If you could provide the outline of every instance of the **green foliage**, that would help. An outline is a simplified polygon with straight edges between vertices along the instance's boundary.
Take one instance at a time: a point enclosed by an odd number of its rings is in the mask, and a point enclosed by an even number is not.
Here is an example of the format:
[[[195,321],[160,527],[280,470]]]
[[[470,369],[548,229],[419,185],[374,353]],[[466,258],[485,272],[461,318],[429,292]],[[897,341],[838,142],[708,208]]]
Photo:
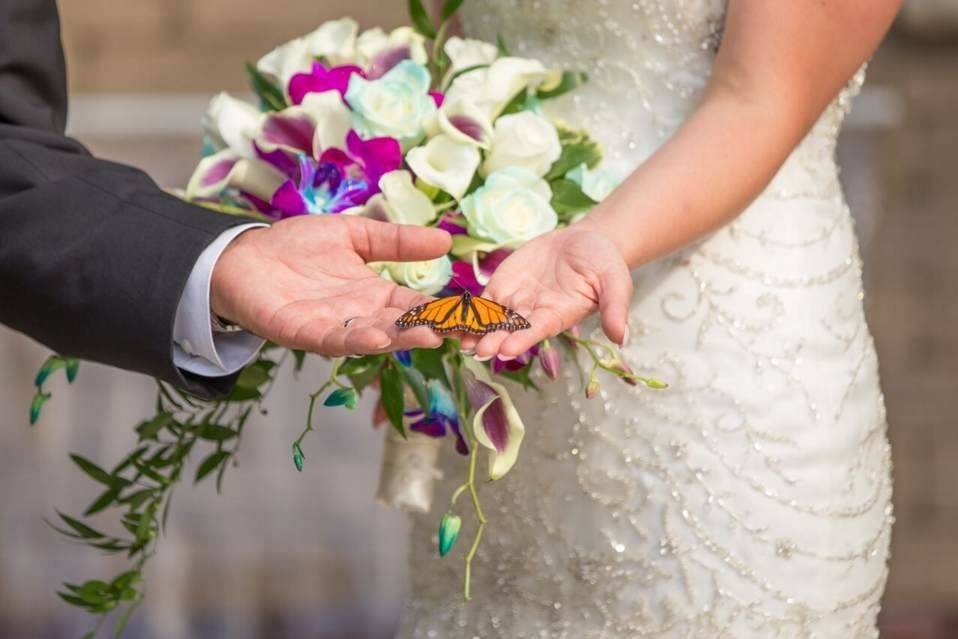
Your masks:
[[[105,488],[85,509],[81,518],[57,511],[58,522],[49,524],[62,535],[102,552],[127,555],[130,567],[110,581],[89,580],[79,584],[65,583],[58,595],[67,603],[81,608],[98,617],[101,625],[107,614],[119,609],[113,634],[119,637],[142,598],[142,575],[147,562],[154,554],[169,511],[174,488],[179,484],[193,453],[207,447],[193,477],[195,483],[216,475],[218,490],[225,470],[235,458],[246,421],[270,385],[280,360],[273,360],[270,355],[283,354],[283,350],[267,349],[240,376],[237,387],[247,393],[235,393],[223,400],[205,401],[189,396],[159,381],[154,415],[136,426],[137,445],[110,470],[82,455],[72,454],[69,459],[89,478]],[[91,524],[88,518],[108,511],[118,513],[121,533],[115,533]],[[61,367],[76,370],[75,360],[63,359],[62,364],[52,362],[51,370]],[[49,378],[49,370],[41,381]]]
[[[552,206],[562,221],[567,221],[575,214],[586,211],[595,206],[596,202],[584,193],[579,185],[569,179],[558,179],[550,183],[553,195],[551,201]]]
[[[403,368],[397,363],[392,362],[381,371],[380,382],[381,400],[383,408],[392,426],[402,437],[406,437],[403,421],[404,406],[403,387],[402,379],[398,369]]]
[[[548,90],[538,90],[537,95],[541,100],[550,99],[558,97],[575,89],[585,83],[588,78],[584,72],[572,71],[563,71],[560,81],[558,85]]]
[[[352,388],[338,388],[328,395],[324,402],[325,406],[329,407],[344,406],[349,409],[355,408],[357,401],[357,392]]]
[[[510,51],[501,33],[497,33],[497,48],[499,57],[507,57],[511,56]]]
[[[583,135],[571,137],[566,133],[566,139],[563,140],[563,136],[560,131],[561,152],[560,156],[550,168],[545,177],[547,181],[563,178],[571,170],[585,163],[589,168],[593,168],[601,162],[602,158],[601,149],[597,143],[587,136]]]
[[[409,0],[408,5],[408,11],[415,30],[424,37],[430,39],[436,38],[437,32],[428,13],[421,0]]]
[[[245,66],[251,88],[258,97],[260,101],[261,108],[265,111],[280,111],[287,107],[287,103],[285,97],[281,88],[276,85],[257,70],[253,64],[247,62]]]
[[[464,2],[464,0],[447,0],[441,11],[441,18],[443,22],[445,22],[452,18]]]

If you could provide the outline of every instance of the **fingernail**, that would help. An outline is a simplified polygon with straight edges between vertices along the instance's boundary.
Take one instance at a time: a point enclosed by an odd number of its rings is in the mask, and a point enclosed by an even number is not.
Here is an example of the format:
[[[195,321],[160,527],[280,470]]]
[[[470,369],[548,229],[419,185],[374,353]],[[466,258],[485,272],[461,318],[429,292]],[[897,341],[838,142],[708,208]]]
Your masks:
[[[503,356],[501,355],[497,358],[502,361],[511,361],[517,358],[515,357],[517,356]]]
[[[620,346],[624,347],[628,344],[630,336],[630,331],[628,325],[626,325],[623,335],[623,337]]]
[[[479,362],[485,362],[491,360],[493,356],[490,355],[486,356],[474,355],[474,359]]]
[[[390,346],[392,342],[390,342],[392,341],[387,339],[385,342],[375,347],[377,349],[384,349]]]
[[[474,350],[472,349],[461,349],[461,352],[466,355],[474,355]]]

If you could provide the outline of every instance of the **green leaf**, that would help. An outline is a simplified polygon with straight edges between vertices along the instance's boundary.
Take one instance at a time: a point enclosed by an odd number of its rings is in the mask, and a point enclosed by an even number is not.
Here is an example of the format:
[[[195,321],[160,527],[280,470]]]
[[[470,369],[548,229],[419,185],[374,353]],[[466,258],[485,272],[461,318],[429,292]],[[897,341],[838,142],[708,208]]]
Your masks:
[[[557,97],[575,89],[583,84],[588,80],[588,76],[584,72],[574,71],[563,71],[561,79],[558,85],[548,90],[539,90],[536,96],[540,99],[549,99]]]
[[[400,365],[396,367],[404,382],[413,392],[421,409],[425,412],[429,410],[429,398],[425,379],[422,373],[414,368],[406,367]]]
[[[413,367],[418,370],[428,379],[437,379],[443,382],[445,386],[449,387],[449,384],[443,361],[444,349],[439,348],[437,349],[414,349],[411,354]]]
[[[280,111],[287,107],[287,103],[282,90],[257,70],[253,64],[247,62],[245,66],[249,79],[252,88],[259,98],[263,110],[276,111]]]
[[[76,595],[58,591],[56,594],[64,601],[69,604],[75,606],[83,608],[87,608],[87,603],[82,599]],[[86,635],[91,637],[94,635]]]
[[[306,352],[302,350],[291,350],[292,354],[294,358],[294,371],[299,373],[302,369],[305,361],[306,356]]]
[[[85,539],[100,539],[105,537],[104,534],[92,528],[72,517],[66,515],[58,511],[56,511],[62,521],[75,531],[78,535]]]
[[[551,167],[545,177],[546,181],[552,181],[563,177],[571,170],[585,163],[589,168],[593,168],[601,162],[602,154],[600,147],[596,142],[586,137],[575,142],[563,144],[560,156]]]
[[[201,426],[198,432],[199,437],[208,441],[221,442],[234,438],[238,435],[237,431],[230,428],[214,424],[206,424]]]
[[[105,491],[90,505],[84,513],[84,516],[87,517],[102,511],[116,501],[122,488],[118,486],[114,486]]]
[[[79,359],[73,358],[67,358],[66,363],[65,370],[68,382],[72,384],[76,378],[78,371],[80,363]]]
[[[404,405],[402,380],[396,364],[390,364],[383,369],[380,376],[381,403],[388,418],[393,427],[401,436],[406,437],[403,421]]]
[[[157,492],[156,489],[147,488],[139,490],[127,496],[121,497],[120,502],[128,505],[131,511],[135,511],[152,496]]]
[[[464,0],[447,0],[441,11],[441,18],[443,22],[448,21],[458,10],[463,3]]]
[[[38,371],[35,378],[34,383],[38,388],[42,386],[52,373],[66,365],[66,360],[57,355],[50,355],[45,361]]]
[[[269,381],[270,377],[268,370],[259,363],[254,363],[245,368],[240,375],[236,383],[238,387],[246,389],[256,389]]]
[[[230,451],[221,450],[215,451],[202,461],[196,472],[194,483],[197,483],[212,472],[230,456]]]
[[[155,514],[155,508],[151,507],[141,513],[140,513],[136,528],[134,532],[137,541],[149,540],[152,537],[151,532],[152,532],[153,518]]]
[[[357,393],[361,393],[365,388],[377,378],[383,365],[386,360],[386,356],[382,355],[376,355],[357,358],[349,358],[339,367],[338,374],[348,377],[350,381]]]
[[[553,208],[562,220],[567,220],[577,213],[591,209],[597,203],[582,191],[579,185],[567,179],[554,180],[550,185],[553,192],[551,203]]]
[[[125,609],[117,618],[114,628],[114,639],[119,639],[126,627],[132,614],[137,608],[139,605],[139,601],[136,601]]]
[[[31,403],[29,419],[29,422],[31,426],[37,422],[40,416],[43,405],[53,396],[49,393],[38,392],[35,394]]]
[[[102,604],[108,601],[110,597],[109,588],[109,584],[101,580],[88,580],[76,590],[77,595],[87,604],[95,605]]]
[[[136,429],[140,440],[151,439],[155,439],[160,431],[174,421],[172,413],[162,412],[151,419],[140,424]]]
[[[497,33],[497,38],[496,36],[497,43],[498,55],[501,57],[507,57],[511,55],[508,47],[501,33]]]
[[[121,591],[131,587],[142,580],[142,573],[138,570],[129,570],[119,575],[113,579],[110,585],[111,589],[117,591]]]
[[[436,31],[428,14],[421,0],[409,0],[408,5],[408,9],[410,17],[416,31],[428,39],[434,39],[436,36]]]
[[[70,457],[77,466],[86,474],[96,481],[108,486],[113,486],[119,483],[127,483],[119,478],[111,475],[91,461],[77,454],[70,454]]]
[[[294,442],[292,446],[292,450],[294,465],[298,471],[302,472],[304,465],[305,455],[299,443],[300,442]]]
[[[329,407],[344,406],[349,409],[355,408],[357,401],[357,394],[353,388],[338,388],[330,393],[324,401],[322,405]]]
[[[245,388],[238,385],[235,385],[226,398],[225,401],[230,402],[241,402],[258,399],[262,396],[259,390],[252,388]]]

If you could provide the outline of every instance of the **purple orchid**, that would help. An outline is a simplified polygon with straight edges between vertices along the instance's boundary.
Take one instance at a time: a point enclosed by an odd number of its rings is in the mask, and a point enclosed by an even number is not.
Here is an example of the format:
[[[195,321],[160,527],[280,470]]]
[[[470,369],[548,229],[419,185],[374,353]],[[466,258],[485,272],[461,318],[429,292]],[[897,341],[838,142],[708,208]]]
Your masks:
[[[373,195],[379,192],[379,180],[385,174],[398,168],[402,161],[400,145],[394,138],[374,138],[363,141],[355,131],[350,131],[346,139],[347,150],[333,148],[323,151],[317,160],[304,151],[292,152],[283,147],[264,152],[258,145],[254,145],[257,156],[287,178],[272,195],[268,203],[244,193],[252,204],[271,217],[278,219],[304,214],[337,213],[364,204]]]
[[[329,68],[317,61],[313,63],[311,73],[301,73],[293,75],[288,84],[288,93],[293,104],[297,105],[301,104],[305,96],[310,93],[320,93],[332,90],[339,92],[341,97],[344,97],[351,77],[355,74],[365,77],[367,76],[360,67],[349,65]]]
[[[427,391],[429,399],[429,406],[428,411],[424,416],[421,410],[407,412],[406,416],[422,416],[422,418],[409,426],[411,430],[435,438],[444,437],[450,430],[456,438],[456,451],[465,456],[469,451],[468,446],[462,434],[459,422],[459,415],[450,392],[440,381],[434,379],[427,382]]]
[[[459,261],[453,262],[453,279],[451,283],[452,290],[461,291],[467,290],[475,296],[481,295],[489,278],[499,265],[513,252],[509,248],[500,248],[486,254],[477,261],[478,273],[472,263]],[[450,228],[458,227],[457,223],[443,220],[438,227],[455,234]]]

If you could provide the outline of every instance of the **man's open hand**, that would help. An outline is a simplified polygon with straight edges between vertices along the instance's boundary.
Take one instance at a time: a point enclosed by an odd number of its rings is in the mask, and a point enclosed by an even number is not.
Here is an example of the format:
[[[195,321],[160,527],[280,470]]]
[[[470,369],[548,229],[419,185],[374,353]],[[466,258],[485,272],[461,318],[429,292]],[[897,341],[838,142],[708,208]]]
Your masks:
[[[381,278],[365,264],[370,261],[412,261],[434,259],[448,252],[452,238],[442,230],[392,224],[351,216],[327,215],[289,218],[270,227],[248,230],[235,239],[222,254],[212,274],[211,301],[213,312],[262,337],[286,347],[306,350],[328,356],[375,353],[400,349],[438,347],[442,339],[424,326],[399,332],[393,321],[408,309],[430,298]]]

